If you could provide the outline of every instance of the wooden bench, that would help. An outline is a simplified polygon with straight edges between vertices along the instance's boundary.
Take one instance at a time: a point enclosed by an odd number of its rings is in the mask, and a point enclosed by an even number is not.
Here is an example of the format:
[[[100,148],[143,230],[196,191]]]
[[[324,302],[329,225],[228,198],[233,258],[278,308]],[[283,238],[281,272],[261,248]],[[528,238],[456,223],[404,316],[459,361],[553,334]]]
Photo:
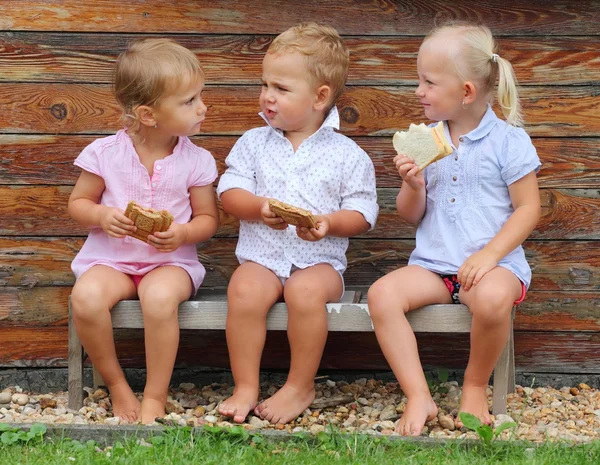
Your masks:
[[[227,305],[225,293],[201,289],[195,299],[182,303],[179,307],[179,322],[181,330],[225,330]],[[444,304],[427,306],[409,313],[407,317],[415,333],[469,333],[471,326],[471,314],[465,305]],[[339,303],[331,303],[326,305],[329,332],[369,332],[373,330],[367,304],[361,301],[361,293],[357,291],[347,291]],[[493,399],[492,411],[494,415],[506,412],[506,402],[507,394],[514,391],[515,384],[513,327],[511,318],[511,326],[509,339],[494,370]],[[80,409],[83,404],[83,366],[85,354],[73,325],[71,305],[69,300],[68,392],[70,409]],[[128,300],[119,302],[112,310],[112,321],[114,329],[143,329],[143,318],[139,300]],[[267,318],[267,329],[283,331],[287,330],[287,309],[285,303],[276,303],[270,311]],[[94,383],[99,382],[98,374],[94,372]]]

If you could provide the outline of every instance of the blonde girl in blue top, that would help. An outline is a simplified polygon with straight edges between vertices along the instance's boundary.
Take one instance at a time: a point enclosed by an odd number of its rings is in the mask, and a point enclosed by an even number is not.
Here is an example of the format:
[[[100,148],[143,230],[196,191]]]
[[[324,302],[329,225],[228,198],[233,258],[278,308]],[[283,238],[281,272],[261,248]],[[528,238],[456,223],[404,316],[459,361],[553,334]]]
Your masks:
[[[523,129],[515,77],[511,63],[497,54],[497,47],[488,27],[465,24],[453,24],[436,29],[426,37],[420,48],[417,61],[419,84],[415,94],[422,103],[426,119],[444,122],[447,139],[452,141],[454,153],[419,174],[412,158],[399,154],[393,160],[403,182],[395,204],[402,219],[418,225],[415,248],[406,267],[394,271],[375,282],[369,291],[368,302],[377,337],[383,352],[409,401],[396,430],[402,435],[419,435],[425,423],[437,417],[437,408],[430,394],[421,366],[415,337],[405,315],[409,311],[430,304],[465,303],[473,314],[469,362],[465,373],[460,410],[474,414],[486,423],[490,422],[486,389],[493,369],[508,338],[512,305],[522,300],[531,281],[531,273],[521,245],[537,225],[541,210],[536,174],[541,164],[529,137]],[[506,121],[498,118],[491,108],[496,80],[498,101]]]

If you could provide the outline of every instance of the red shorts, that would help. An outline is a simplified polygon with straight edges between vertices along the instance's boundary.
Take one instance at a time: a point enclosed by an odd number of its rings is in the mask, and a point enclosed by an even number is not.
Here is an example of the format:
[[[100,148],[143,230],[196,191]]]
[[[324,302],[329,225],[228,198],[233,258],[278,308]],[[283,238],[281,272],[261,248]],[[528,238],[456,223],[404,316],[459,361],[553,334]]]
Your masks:
[[[446,286],[451,296],[452,300],[454,304],[460,304],[459,293],[460,285],[457,280],[457,275],[440,275]],[[514,306],[524,301],[526,294],[527,290],[525,284],[521,282],[522,288],[521,295],[519,299],[514,302]]]

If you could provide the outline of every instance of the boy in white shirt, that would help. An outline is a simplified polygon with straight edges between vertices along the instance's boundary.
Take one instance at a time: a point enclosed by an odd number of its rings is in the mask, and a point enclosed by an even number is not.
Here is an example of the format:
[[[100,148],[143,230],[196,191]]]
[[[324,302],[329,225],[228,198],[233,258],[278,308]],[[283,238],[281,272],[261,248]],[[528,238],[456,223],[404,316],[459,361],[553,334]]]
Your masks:
[[[228,289],[227,341],[235,388],[233,395],[220,405],[219,412],[239,423],[243,422],[250,411],[273,423],[287,423],[303,412],[314,400],[314,381],[327,337],[326,303],[339,300],[344,291],[343,274],[346,268],[346,253],[349,237],[363,233],[374,227],[378,212],[374,167],[368,155],[350,139],[334,131],[339,128],[339,116],[335,104],[343,91],[349,68],[349,52],[335,29],[309,22],[290,28],[273,41],[263,61],[262,90],[260,97],[261,115],[268,125],[248,131],[237,141],[226,161],[227,169],[220,179],[218,190],[224,211],[240,219],[240,232],[236,255],[241,264],[233,274]],[[283,297],[288,307],[288,336],[291,353],[291,366],[286,384],[271,397],[258,405],[260,361],[266,335],[266,316],[272,305]],[[312,229],[290,226],[268,208],[270,197],[312,211],[318,226]]]

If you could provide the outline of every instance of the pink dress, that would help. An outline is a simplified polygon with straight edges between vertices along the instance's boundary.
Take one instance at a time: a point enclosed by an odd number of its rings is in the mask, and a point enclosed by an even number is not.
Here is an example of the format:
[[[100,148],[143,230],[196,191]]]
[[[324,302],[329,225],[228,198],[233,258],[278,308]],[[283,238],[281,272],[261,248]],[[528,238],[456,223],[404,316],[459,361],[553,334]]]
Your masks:
[[[86,147],[73,163],[77,166],[103,178],[106,187],[99,204],[124,210],[130,200],[135,200],[139,205],[160,210],[165,209],[172,213],[176,223],[184,224],[190,221],[192,212],[189,193],[190,187],[211,185],[218,175],[215,161],[210,152],[196,146],[186,137],[180,137],[171,155],[154,163],[153,175],[151,179],[148,171],[141,163],[130,138],[122,129],[115,135],[96,140]],[[72,263],[72,270],[77,278],[94,265],[106,265],[130,275],[144,275],[159,266],[172,265],[185,269],[192,279],[196,291],[205,277],[205,270],[198,260],[195,244],[183,245],[174,252],[162,253],[150,245],[129,236],[119,239],[111,237],[98,227],[91,230],[82,248]]]

